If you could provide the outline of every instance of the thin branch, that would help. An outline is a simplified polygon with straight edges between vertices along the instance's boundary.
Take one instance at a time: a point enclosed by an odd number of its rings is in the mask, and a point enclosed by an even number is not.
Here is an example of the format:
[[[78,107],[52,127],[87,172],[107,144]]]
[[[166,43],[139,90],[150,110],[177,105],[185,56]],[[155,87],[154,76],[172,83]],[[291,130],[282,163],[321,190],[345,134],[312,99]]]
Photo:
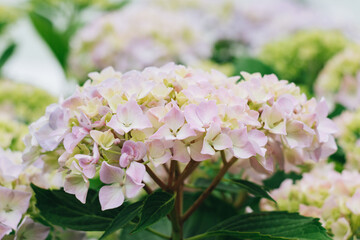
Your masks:
[[[166,184],[159,178],[158,177],[147,165],[145,165],[146,169],[147,172],[157,185],[163,189],[164,190],[168,189],[167,188]]]
[[[165,164],[163,164],[161,165],[168,174],[170,173],[170,171],[167,165]]]
[[[171,188],[172,185],[175,172],[175,161],[173,160],[171,160],[170,165],[169,175],[168,182],[168,188]]]
[[[144,190],[148,193],[146,194],[150,194],[148,195],[152,194],[152,191],[150,187],[145,183],[144,184]]]
[[[182,222],[186,221],[191,215],[202,203],[212,192],[221,180],[231,166],[236,162],[237,158],[233,157],[229,162],[224,165],[218,174],[213,180],[211,184],[209,186],[198,198],[193,204],[186,212],[182,218]]]
[[[226,158],[224,150],[223,150],[220,152],[222,161],[224,165],[227,163],[226,160]]]
[[[187,165],[183,171],[177,179],[173,187],[173,189],[177,189],[179,185],[179,184],[183,183],[186,179],[197,167],[197,166],[201,163],[193,160],[191,160]]]
[[[171,238],[171,237],[157,231],[149,227],[147,228],[146,229],[146,230],[154,234],[155,235],[156,235],[164,239],[166,239],[170,240]]]

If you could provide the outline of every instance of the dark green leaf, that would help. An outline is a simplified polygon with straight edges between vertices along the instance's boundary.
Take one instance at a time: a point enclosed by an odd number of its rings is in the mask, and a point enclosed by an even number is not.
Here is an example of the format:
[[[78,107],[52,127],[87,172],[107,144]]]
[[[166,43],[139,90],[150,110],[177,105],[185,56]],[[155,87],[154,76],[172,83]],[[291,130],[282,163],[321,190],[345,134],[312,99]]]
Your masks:
[[[175,196],[165,192],[154,192],[154,193],[148,196],[145,201],[141,213],[140,220],[136,227],[134,228],[133,232],[136,232],[143,229],[151,225],[159,220],[164,217],[173,209],[175,201]]]
[[[14,43],[10,43],[5,49],[3,53],[1,54],[0,59],[0,69],[2,68],[7,61],[13,54],[14,53],[16,48],[16,44]]]
[[[134,226],[133,224],[129,224],[123,228],[118,239],[121,240],[162,240],[165,238],[162,238],[146,230],[137,232],[132,234],[132,230]],[[151,228],[152,229],[164,235],[170,236],[171,234],[171,229],[172,229],[170,221],[165,217],[164,217],[152,225]]]
[[[64,70],[66,67],[66,63],[67,57],[69,50],[69,39],[55,29],[51,21],[43,16],[35,12],[31,12],[29,15],[32,23],[38,33],[46,43],[49,47],[63,68]]]
[[[260,197],[268,199],[275,202],[275,201],[268,193],[264,188],[259,185],[256,184],[246,180],[238,179],[233,179],[231,180],[225,180],[235,184],[239,187],[245,190],[251,194],[257,197]]]
[[[318,219],[302,216],[296,213],[278,212],[264,212],[260,213],[255,213],[240,215],[232,217],[213,227],[208,232],[186,239],[190,240],[208,239],[210,237],[218,236],[218,239],[225,239],[227,240],[232,237],[235,239],[275,239],[282,240],[286,239],[307,240],[311,240],[315,239],[320,240],[327,240],[332,239],[326,234],[326,230],[321,225]]]
[[[114,219],[126,206],[124,203],[121,207],[111,210],[101,211],[101,207],[98,199],[98,195],[96,191],[90,189],[87,196],[86,204],[83,204],[72,195],[66,193],[62,190],[45,190],[34,185],[30,185],[35,193],[36,202],[36,206],[40,211],[41,215],[49,222],[55,225],[75,230],[86,231],[103,231],[107,229]]]
[[[217,190],[223,192],[235,193],[239,193],[239,188],[237,185],[229,183],[220,182],[216,187],[215,190]],[[194,185],[200,188],[205,189],[211,184],[212,180],[213,179],[199,178],[195,181]]]
[[[228,218],[237,214],[236,209],[232,205],[217,197],[210,195],[191,216],[184,224],[184,236],[187,237],[193,236],[197,234],[203,233],[218,223],[223,221]],[[184,193],[184,209],[188,209],[200,195],[200,193]]]
[[[125,226],[138,215],[143,206],[144,201],[140,201],[126,206],[122,209],[121,209],[119,213],[110,225],[109,227],[101,237],[100,239],[104,239],[105,237],[122,228]]]
[[[275,71],[269,66],[265,64],[259,60],[254,58],[248,57],[239,57],[234,61],[235,73],[233,74],[238,75],[239,75],[241,71],[244,71],[250,73],[256,73],[258,72],[262,74],[262,75],[267,74],[275,74]]]

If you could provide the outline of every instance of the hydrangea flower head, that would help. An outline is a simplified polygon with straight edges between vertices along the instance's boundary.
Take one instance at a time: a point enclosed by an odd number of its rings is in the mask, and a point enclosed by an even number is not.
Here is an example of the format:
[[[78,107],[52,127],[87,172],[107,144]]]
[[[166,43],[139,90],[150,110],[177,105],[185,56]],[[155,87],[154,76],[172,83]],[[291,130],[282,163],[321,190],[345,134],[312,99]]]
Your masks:
[[[113,66],[116,70],[123,71],[128,71],[134,69],[140,70],[148,66],[160,66],[170,61],[175,61],[188,64],[210,57],[213,43],[211,34],[205,31],[201,20],[197,17],[184,14],[180,11],[170,11],[153,4],[146,4],[142,2],[130,4],[120,11],[111,13],[100,18],[86,26],[74,39],[73,44],[73,50],[70,57],[70,72],[81,81],[86,80],[86,75],[89,71],[100,70],[108,66]]]
[[[341,173],[334,171],[332,165],[323,165],[321,164],[310,172],[303,175],[303,178],[295,183],[290,179],[285,180],[278,189],[274,190],[269,194],[276,200],[277,205],[267,200],[262,202],[262,210],[278,210],[294,212],[298,212],[302,215],[319,218],[323,225],[333,237],[336,240],[343,240],[354,239],[359,237],[357,230],[360,226],[360,211],[359,207],[360,195],[360,174],[355,171],[348,171],[346,170]]]
[[[245,79],[237,84],[239,77],[229,77],[215,70],[208,72],[170,63],[159,68],[150,66],[142,71],[130,71],[123,74],[108,67],[99,73],[95,72],[90,74],[91,80],[87,81],[83,87],[79,87],[73,95],[57,104],[48,107],[45,115],[30,126],[27,148],[24,155],[27,161],[35,161],[40,158],[54,169],[59,169],[64,179],[64,190],[76,196],[81,202],[85,202],[90,179],[97,178],[104,184],[100,190],[99,198],[103,210],[119,207],[125,200],[136,196],[144,186],[144,178],[149,170],[156,172],[157,167],[175,161],[185,165],[191,161],[201,163],[208,160],[217,161],[221,153],[226,156],[227,161],[239,159],[250,162],[252,167],[260,172],[272,173],[276,168],[288,169],[307,160],[317,161],[327,157],[337,149],[332,135],[336,130],[334,123],[326,117],[327,111],[325,102],[306,98],[295,85],[283,80],[278,80],[275,75],[243,74]],[[281,151],[274,151],[272,146],[277,146]]]
[[[355,111],[346,111],[344,112],[334,120],[337,125],[339,129],[338,133],[336,135],[337,141],[339,145],[342,149],[345,155],[346,161],[345,169],[355,169],[360,170],[360,162],[359,158],[360,150],[360,110]]]
[[[359,106],[360,100],[360,46],[355,45],[347,48],[330,59],[318,77],[315,84],[315,89],[318,96],[325,96],[331,108],[337,103],[342,105],[347,108],[353,110]]]

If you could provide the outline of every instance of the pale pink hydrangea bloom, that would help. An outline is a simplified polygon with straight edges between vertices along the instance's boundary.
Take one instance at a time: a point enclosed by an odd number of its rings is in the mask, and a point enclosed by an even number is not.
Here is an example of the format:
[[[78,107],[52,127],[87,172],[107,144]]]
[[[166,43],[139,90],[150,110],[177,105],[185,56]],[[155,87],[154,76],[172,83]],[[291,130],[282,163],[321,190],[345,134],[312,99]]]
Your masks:
[[[114,66],[115,69],[121,71],[128,71],[132,69],[139,70],[149,66],[160,66],[169,61],[177,61],[187,64],[191,64],[210,57],[214,41],[211,32],[206,31],[202,19],[196,16],[188,15],[180,11],[170,11],[167,9],[148,2],[141,1],[139,2],[132,2],[119,11],[102,16],[86,26],[75,37],[72,43],[72,51],[70,55],[69,65],[70,71],[74,76],[84,81],[89,71],[100,70],[108,66]]]
[[[88,81],[71,96],[48,110],[47,115],[55,114],[62,116],[55,121],[50,117],[44,117],[31,126],[43,125],[50,136],[55,136],[50,147],[45,144],[47,137],[41,128],[30,132],[33,137],[24,156],[28,162],[51,155],[56,160],[48,163],[58,168],[63,174],[65,191],[75,195],[81,202],[85,202],[89,185],[89,179],[96,177],[104,184],[100,190],[99,198],[103,210],[119,207],[126,199],[134,198],[144,186],[147,168],[157,172],[156,168],[173,160],[186,164],[191,160],[201,163],[206,160],[216,161],[223,150],[227,161],[233,158],[248,162],[257,172],[270,174],[278,167],[285,170],[307,161],[318,161],[329,156],[337,149],[332,135],[336,129],[332,121],[326,118],[327,110],[325,101],[308,100],[295,85],[283,80],[278,80],[275,75],[243,74],[246,79],[237,84],[238,77],[229,78],[217,71],[208,72],[170,63],[162,67],[150,67],[141,71],[132,71],[122,74],[108,67],[99,73],[90,73],[92,81]]]
[[[303,175],[303,178],[295,183],[290,179],[285,180],[281,185],[279,189],[274,190],[269,194],[277,201],[277,205],[267,200],[262,200],[261,206],[263,210],[284,210],[292,212],[298,212],[302,215],[320,218],[323,225],[328,231],[334,235],[333,239],[338,240],[348,240],[351,236],[359,237],[357,230],[359,228],[360,210],[359,204],[360,200],[360,174],[355,171],[350,171],[346,170],[341,173],[334,171],[332,165],[320,164],[310,172]]]

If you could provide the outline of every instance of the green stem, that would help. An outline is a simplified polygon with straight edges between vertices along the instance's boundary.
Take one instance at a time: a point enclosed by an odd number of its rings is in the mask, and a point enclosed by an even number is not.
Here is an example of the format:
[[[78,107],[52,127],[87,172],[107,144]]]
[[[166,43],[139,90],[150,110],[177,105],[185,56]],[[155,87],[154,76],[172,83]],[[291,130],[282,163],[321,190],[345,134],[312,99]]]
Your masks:
[[[149,227],[147,228],[146,229],[146,230],[154,234],[155,235],[156,235],[164,239],[166,239],[170,240],[171,238],[171,237],[157,231]]]

